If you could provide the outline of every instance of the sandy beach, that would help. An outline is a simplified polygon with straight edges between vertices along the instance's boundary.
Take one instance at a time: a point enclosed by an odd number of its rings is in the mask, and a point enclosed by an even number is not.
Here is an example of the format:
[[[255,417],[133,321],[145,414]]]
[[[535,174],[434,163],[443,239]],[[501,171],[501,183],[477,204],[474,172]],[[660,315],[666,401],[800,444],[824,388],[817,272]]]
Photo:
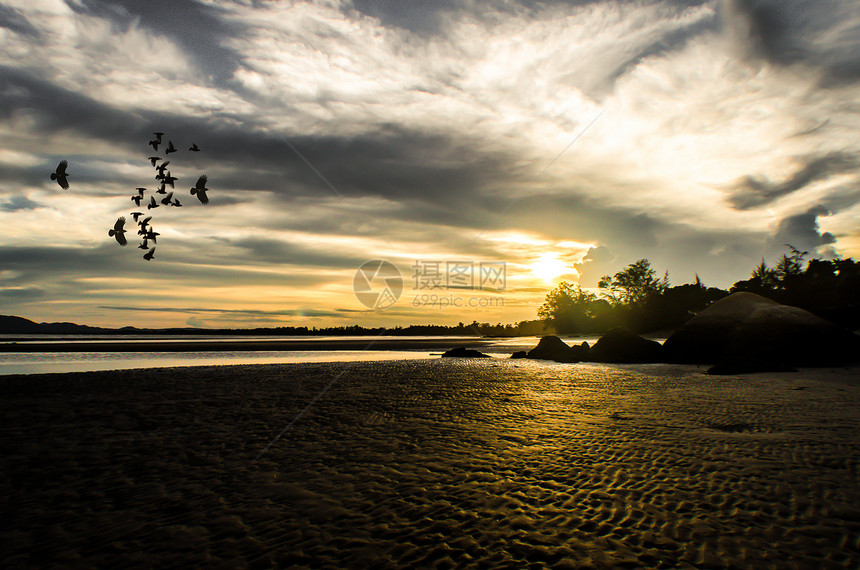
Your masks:
[[[3,567],[95,567],[526,568],[858,568],[860,560],[860,369],[804,369],[799,372],[712,377],[696,366],[559,364],[537,361],[435,359],[414,361],[206,367],[2,377],[0,381]]]

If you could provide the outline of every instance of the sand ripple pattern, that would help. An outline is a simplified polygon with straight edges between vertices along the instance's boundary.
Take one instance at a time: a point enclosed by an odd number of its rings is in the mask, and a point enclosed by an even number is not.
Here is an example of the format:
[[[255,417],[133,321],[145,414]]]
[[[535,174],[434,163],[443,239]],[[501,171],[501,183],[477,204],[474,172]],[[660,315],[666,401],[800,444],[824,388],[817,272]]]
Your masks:
[[[860,385],[855,370],[715,378],[694,367],[654,366],[559,365],[540,362],[431,360],[348,364],[310,364],[133,371],[3,378],[0,382],[3,566],[143,567],[484,568],[858,568],[860,564]],[[259,460],[253,458],[339,374],[343,374]]]

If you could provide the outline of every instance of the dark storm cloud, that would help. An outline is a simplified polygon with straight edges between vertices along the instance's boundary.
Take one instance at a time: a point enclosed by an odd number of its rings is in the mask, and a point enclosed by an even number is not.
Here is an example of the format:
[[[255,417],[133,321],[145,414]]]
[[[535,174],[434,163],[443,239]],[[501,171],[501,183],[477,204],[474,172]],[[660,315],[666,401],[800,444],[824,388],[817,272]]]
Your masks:
[[[134,307],[107,305],[103,305],[98,308],[109,310],[139,312],[156,312],[202,314],[214,318],[221,316],[233,316],[237,315],[251,317],[305,316],[310,317],[339,317],[343,315],[336,310],[304,309],[277,310],[237,309],[217,309],[186,307]]]
[[[681,29],[675,29],[667,31],[650,43],[639,47],[626,55],[625,59],[617,63],[615,68],[607,71],[605,82],[601,87],[608,93],[612,90],[615,82],[637,66],[646,58],[665,54],[680,50],[698,35],[718,29],[718,22],[716,18],[712,18]]]
[[[830,215],[830,211],[821,206],[816,206],[800,214],[788,217],[781,221],[773,237],[769,242],[769,251],[770,255],[786,253],[786,245],[790,245],[798,249],[810,251],[814,255],[817,249],[835,242],[836,238],[830,232],[821,232],[818,222],[818,217]]]
[[[737,185],[728,198],[729,203],[735,208],[741,210],[746,210],[766,205],[782,197],[801,190],[811,184],[838,175],[857,170],[860,165],[855,155],[838,152],[834,152],[823,156],[808,156],[800,159],[802,166],[792,175],[782,182],[773,182],[764,177],[758,176],[745,176]]]
[[[365,261],[364,256],[341,255],[336,251],[321,251],[274,239],[267,239],[263,237],[252,237],[235,240],[228,240],[230,245],[241,249],[240,258],[254,264],[273,265],[299,265],[307,267],[357,267]],[[235,259],[231,254],[231,259]]]
[[[0,4],[0,27],[6,28],[15,32],[35,38],[39,38],[40,34],[36,28],[32,26],[28,19],[16,9]]]
[[[860,77],[860,12],[856,3],[844,2],[837,0],[730,0],[726,2],[728,9],[725,14],[729,26],[741,25],[748,35],[745,39],[752,53],[780,65],[803,64],[825,72],[825,85],[836,85],[858,81]],[[741,22],[732,22],[736,17]]]
[[[128,247],[122,249],[110,240],[105,229],[105,243],[90,248],[52,247],[0,247],[0,267],[17,273],[14,277],[4,278],[3,284],[14,286],[38,283],[46,289],[62,285],[74,290],[76,295],[85,294],[89,289],[104,290],[104,285],[87,283],[86,279],[92,277],[126,277],[132,275],[145,281],[150,275],[164,281],[173,280],[189,287],[218,283],[222,285],[235,285],[248,283],[249,273],[236,265],[236,258],[222,259],[223,265],[218,266],[218,252],[199,251],[199,244],[190,246],[180,243],[172,243],[162,235],[155,254],[160,263],[148,263],[140,258],[143,252],[133,248],[137,240],[131,240]],[[315,286],[328,281],[327,277],[310,274],[293,275],[253,272],[254,285]]]
[[[35,121],[35,129],[41,133],[55,135],[61,132],[72,134],[81,134],[113,141],[127,141],[142,138],[151,134],[140,116],[96,101],[86,96],[63,88],[43,79],[35,77],[24,71],[6,66],[0,66],[0,118],[7,120],[20,113],[29,114]]]
[[[197,119],[161,113],[132,113],[106,105],[15,69],[0,67],[0,117],[7,118],[22,112],[31,114],[40,132],[54,134],[61,130],[73,136],[100,138],[136,150],[144,160],[145,142],[154,130],[163,130],[180,145],[200,142],[206,161],[224,168],[225,176],[217,180],[210,175],[211,182],[221,187],[271,191],[287,199],[297,195],[316,196],[379,196],[395,200],[415,198],[448,204],[479,186],[504,175],[505,164],[512,162],[513,157],[490,154],[467,146],[459,137],[428,134],[393,125],[382,127],[376,132],[355,137],[327,136],[299,136],[288,138],[263,131],[252,124],[215,125]],[[128,178],[118,179],[115,173],[101,175],[93,170],[77,181],[111,181],[138,185],[144,181]],[[32,184],[41,183],[47,164],[21,172]],[[335,187],[335,193],[295,154],[294,147]],[[173,162],[196,159],[187,154]]]
[[[14,195],[4,200],[0,198],[0,211],[11,212],[31,210],[43,207],[43,205],[33,201],[22,195]]]
[[[0,300],[12,303],[30,302],[38,300],[45,297],[45,291],[39,287],[29,286],[16,288],[0,287]]]
[[[374,132],[357,136],[284,136],[256,129],[251,125],[209,127],[203,123],[179,117],[150,114],[146,120],[153,129],[162,129],[177,140],[199,141],[202,149],[201,158],[223,171],[223,177],[210,176],[211,187],[269,191],[285,201],[299,197],[381,197],[397,202],[417,201],[444,205],[448,209],[483,186],[511,179],[510,166],[515,160],[511,155],[483,150],[477,141],[473,147],[459,135],[443,136],[392,125],[383,126]],[[296,149],[323,176],[325,182],[295,153]],[[187,159],[178,155],[177,161]]]
[[[444,15],[454,12],[462,8],[464,3],[462,0],[413,0],[407,3],[400,0],[353,0],[354,7],[361,12],[378,19],[385,25],[403,28],[414,32],[425,33],[438,31]]]
[[[217,82],[222,84],[231,79],[241,57],[225,46],[228,38],[242,34],[242,29],[228,23],[221,17],[217,8],[192,1],[182,0],[82,0],[75,2],[67,0],[67,4],[74,10],[109,20],[114,26],[124,31],[133,25],[138,25],[157,35],[166,37],[180,45],[186,53],[192,57],[200,68]]]
[[[438,33],[447,19],[461,16],[465,13],[477,17],[491,17],[497,13],[513,14],[527,12],[534,14],[549,7],[560,6],[581,6],[605,2],[605,0],[520,0],[516,1],[502,0],[413,0],[407,3],[400,0],[353,0],[352,4],[358,11],[378,19],[385,25],[397,27],[421,34]],[[684,7],[697,6],[705,3],[709,0],[655,0],[649,3]],[[641,0],[621,0],[621,4],[641,3]]]

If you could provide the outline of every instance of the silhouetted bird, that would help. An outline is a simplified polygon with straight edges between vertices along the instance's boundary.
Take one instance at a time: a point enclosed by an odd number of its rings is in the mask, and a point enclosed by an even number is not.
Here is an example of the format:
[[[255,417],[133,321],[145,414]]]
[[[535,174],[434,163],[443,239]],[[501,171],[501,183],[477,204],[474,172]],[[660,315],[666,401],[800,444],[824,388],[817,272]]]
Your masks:
[[[139,218],[144,214],[141,212],[132,212],[130,215],[132,216],[134,221],[137,222],[138,222]]]
[[[178,181],[178,178],[171,175],[169,171],[168,171],[162,181],[163,184],[167,184],[171,186],[171,188],[175,188],[174,184],[177,179]]]
[[[124,226],[126,219],[125,217],[119,217],[115,223],[113,229],[109,230],[108,235],[111,237],[115,237],[116,241],[122,246],[127,246],[127,241],[124,235],[126,231],[124,228]]]
[[[166,185],[163,180],[159,188],[155,193],[160,194],[166,194]]]
[[[170,205],[171,202],[173,197],[173,192],[169,192],[165,198],[161,200],[161,204],[168,205]]]
[[[156,168],[161,178],[162,177],[166,174],[165,173],[166,167],[170,164],[170,160],[168,160],[156,167]],[[158,180],[159,176],[156,177]]]
[[[151,156],[147,158],[150,160],[150,161],[153,167],[155,167],[157,161],[162,160],[162,158],[157,156]]]
[[[148,229],[147,227],[149,222],[152,218],[152,216],[148,216],[138,223],[140,227],[138,231],[138,235],[143,235],[147,233]]]
[[[154,196],[150,196],[150,202],[147,206],[148,211],[149,210],[159,207],[159,206],[156,201]]]
[[[148,240],[152,241],[153,243],[157,243],[156,238],[160,234],[150,229],[144,237]]]
[[[177,151],[172,142],[173,141],[168,140],[168,146],[165,150],[165,154],[170,154]]]
[[[157,248],[152,248],[152,249],[147,252],[147,253],[143,255],[143,258],[149,261],[153,259],[155,250]]]
[[[158,145],[162,143],[162,136],[165,134],[162,132],[155,132],[153,133],[156,137],[156,139],[152,140],[149,141],[149,143],[153,148],[153,149],[157,151],[157,149]]]
[[[143,250],[149,249],[147,242],[148,241],[144,238],[140,245],[137,247],[140,249],[145,249]]]
[[[201,151],[200,150],[196,143],[192,143],[192,145],[189,149],[189,151],[197,152]]]
[[[209,189],[205,187],[208,180],[207,175],[203,174],[198,179],[195,186],[190,189],[190,193],[194,195],[196,194],[201,203],[205,204],[209,204],[209,199],[206,193]]]
[[[170,205],[177,207],[182,207],[182,205],[178,199],[174,198],[174,200],[172,204]]]
[[[141,207],[141,202],[143,197],[139,195],[133,195],[135,196],[131,196],[131,201],[135,203],[137,207]]]
[[[68,175],[66,171],[68,164],[67,160],[61,160],[58,165],[55,172],[50,175],[51,180],[56,180],[59,185],[62,189],[69,189],[69,184],[67,179]]]

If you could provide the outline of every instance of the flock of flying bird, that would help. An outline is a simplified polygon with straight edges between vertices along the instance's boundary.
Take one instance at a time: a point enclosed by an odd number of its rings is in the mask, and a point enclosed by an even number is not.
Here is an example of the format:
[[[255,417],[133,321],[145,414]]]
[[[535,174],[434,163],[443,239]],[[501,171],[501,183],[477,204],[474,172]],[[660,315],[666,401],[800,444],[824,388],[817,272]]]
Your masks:
[[[157,200],[153,194],[145,204],[148,211],[163,205],[173,207],[182,207],[180,201],[174,197],[174,191],[167,191],[167,186],[174,190],[177,179],[167,168],[171,161],[154,155],[147,158],[158,174],[154,177],[159,183],[159,188],[153,193],[164,195],[164,198]],[[135,211],[130,214],[138,226],[137,233],[142,241],[137,248],[147,250],[143,257],[148,261],[153,259],[156,247],[149,247],[149,243],[156,244],[159,233],[154,231],[150,223],[152,216],[144,216],[143,212]],[[122,216],[115,221],[113,228],[108,231],[109,237],[113,237],[123,247],[129,243],[125,235],[129,230],[125,229],[126,217]],[[190,189],[191,195],[195,195],[203,205],[209,203],[206,186],[208,179],[204,173],[198,179],[194,187]],[[69,163],[63,159],[49,178],[55,179],[62,189],[69,189],[67,168]],[[131,201],[138,207],[142,207],[147,189],[139,186],[136,194],[131,196]],[[154,132],[155,138],[148,143],[156,154],[162,142],[163,132]],[[169,139],[163,153],[168,155],[179,151]],[[192,152],[200,152],[198,145],[194,142],[188,150]]]

